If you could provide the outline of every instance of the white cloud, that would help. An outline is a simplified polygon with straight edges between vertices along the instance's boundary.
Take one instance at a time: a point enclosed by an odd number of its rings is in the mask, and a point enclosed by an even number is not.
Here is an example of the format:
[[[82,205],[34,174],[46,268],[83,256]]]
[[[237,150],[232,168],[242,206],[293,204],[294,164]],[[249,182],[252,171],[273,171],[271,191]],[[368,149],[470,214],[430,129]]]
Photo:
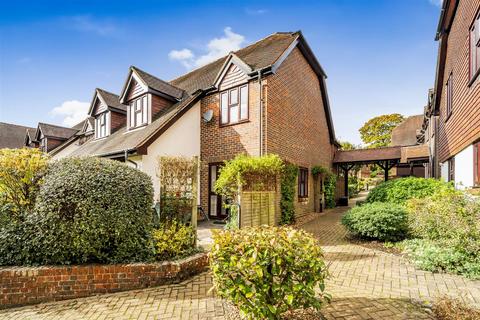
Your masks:
[[[74,16],[67,19],[68,25],[78,31],[87,32],[91,32],[101,36],[107,36],[112,35],[117,32],[117,27],[110,21],[102,21],[96,20],[90,15],[81,15],[77,16]]]
[[[193,53],[190,49],[172,50],[169,54],[169,58],[180,62],[187,68],[200,67],[225,55],[232,51],[235,51],[241,48],[246,41],[244,36],[233,32],[229,26],[224,29],[224,36],[219,38],[212,38],[205,46],[206,53],[198,56]]]
[[[245,11],[246,14],[249,15],[262,15],[268,12],[268,10],[264,9],[258,9],[246,8]]]
[[[73,126],[77,124],[86,118],[88,110],[90,104],[87,102],[81,102],[76,100],[67,101],[63,102],[60,106],[53,108],[49,113],[54,116],[59,116],[63,117],[62,124],[66,126]]]

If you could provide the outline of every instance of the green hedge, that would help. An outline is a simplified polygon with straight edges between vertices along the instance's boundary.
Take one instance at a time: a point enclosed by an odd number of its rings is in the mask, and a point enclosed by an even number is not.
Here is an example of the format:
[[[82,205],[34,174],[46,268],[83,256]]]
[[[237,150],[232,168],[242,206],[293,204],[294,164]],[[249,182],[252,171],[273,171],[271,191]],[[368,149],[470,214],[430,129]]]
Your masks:
[[[292,164],[286,163],[283,169],[281,180],[281,198],[280,202],[281,214],[280,224],[293,224],[295,221],[295,203],[296,199],[295,195],[297,186],[298,166]]]
[[[90,157],[92,158],[68,158],[55,162],[50,165],[36,201],[31,223],[26,231],[31,238],[30,242],[33,247],[31,262],[42,264],[67,264],[93,262],[110,263],[147,260],[153,256],[153,249],[151,245],[153,188],[151,179],[148,175],[117,161]]]
[[[453,190],[453,185],[439,180],[413,177],[406,177],[387,181],[380,184],[370,191],[367,197],[366,201],[370,203],[377,202],[387,202],[399,204],[403,204],[408,200],[414,198],[425,198],[443,190]]]
[[[220,232],[216,231],[213,235],[214,243],[210,256],[210,262],[215,288],[220,296],[236,305],[248,319],[278,319],[288,310],[311,307],[320,309],[325,300],[329,300],[330,296],[324,292],[327,273],[327,267],[324,261],[322,251],[316,239],[304,231],[286,227],[264,227],[249,228]]]
[[[375,239],[383,241],[396,241],[404,239],[408,233],[408,218],[407,213],[404,207],[400,205],[385,203],[366,204],[353,208],[342,217],[342,223],[347,229],[351,233],[355,236],[368,239]]]
[[[188,226],[180,222],[174,221],[169,221],[159,226],[159,228],[153,231],[153,240],[154,242],[156,259],[160,261],[165,260],[169,260],[181,258],[189,255],[195,252],[196,234],[196,230],[192,226]]]

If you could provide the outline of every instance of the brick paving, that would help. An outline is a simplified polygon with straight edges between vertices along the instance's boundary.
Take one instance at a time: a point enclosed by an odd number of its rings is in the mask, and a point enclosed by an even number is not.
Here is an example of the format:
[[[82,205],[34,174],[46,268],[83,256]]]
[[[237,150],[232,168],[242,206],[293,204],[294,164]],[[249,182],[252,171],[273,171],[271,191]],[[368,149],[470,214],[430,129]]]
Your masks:
[[[334,297],[332,304],[321,311],[325,319],[361,319],[432,319],[431,314],[421,307],[418,302],[428,302],[440,295],[447,295],[459,297],[473,304],[480,306],[480,281],[471,281],[459,276],[432,273],[418,270],[401,257],[349,243],[345,238],[345,231],[339,222],[346,209],[341,207],[329,211],[324,215],[307,222],[301,227],[317,236],[325,252],[326,259],[330,264],[331,277],[327,283],[327,289]],[[209,290],[211,286],[211,278],[208,273],[202,273],[182,283],[154,288],[44,304],[0,311],[0,319],[170,319],[224,319],[222,305]]]

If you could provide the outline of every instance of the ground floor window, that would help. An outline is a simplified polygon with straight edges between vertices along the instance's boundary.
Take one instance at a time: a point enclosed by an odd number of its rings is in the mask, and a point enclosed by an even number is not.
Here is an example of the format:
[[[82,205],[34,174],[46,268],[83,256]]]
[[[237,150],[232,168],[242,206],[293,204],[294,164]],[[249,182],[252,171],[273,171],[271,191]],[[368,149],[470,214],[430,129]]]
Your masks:
[[[308,168],[299,168],[298,185],[298,197],[300,198],[304,198],[308,197]]]
[[[455,179],[455,160],[456,159],[452,158],[448,160],[448,181],[454,181]]]

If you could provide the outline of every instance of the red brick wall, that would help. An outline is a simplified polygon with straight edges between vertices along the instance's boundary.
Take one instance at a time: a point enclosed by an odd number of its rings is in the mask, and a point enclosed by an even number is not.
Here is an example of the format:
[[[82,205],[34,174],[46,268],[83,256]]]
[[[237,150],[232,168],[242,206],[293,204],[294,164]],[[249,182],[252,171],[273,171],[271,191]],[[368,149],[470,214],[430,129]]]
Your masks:
[[[201,112],[202,114],[208,110],[213,110],[214,114],[213,120],[208,123],[202,121],[201,128],[201,159],[202,163],[200,180],[201,192],[201,204],[206,213],[208,213],[208,164],[233,158],[236,154],[244,153],[252,155],[259,155],[259,88],[257,80],[249,83],[249,121],[228,126],[220,126],[219,94],[215,93],[203,98],[201,102]]]
[[[208,262],[207,254],[199,254],[192,257],[174,262],[169,262],[145,264],[61,266],[57,267],[22,267],[0,268],[0,308],[6,308],[21,305],[83,297],[94,295],[149,287],[178,282],[192,275],[204,271]]]
[[[113,133],[116,131],[120,128],[126,125],[127,117],[126,115],[113,111],[110,112],[111,116],[111,133]]]
[[[296,47],[275,74],[268,77],[266,105],[266,143],[265,148],[266,152],[279,154],[282,158],[300,166],[311,169],[314,165],[321,165],[328,168],[332,167],[332,162],[334,149],[330,142],[328,127],[318,78],[300,51]],[[313,177],[310,170],[309,179],[309,198],[298,202],[296,208],[298,216],[314,210],[313,196]]]
[[[480,76],[469,88],[469,32],[470,26],[480,5],[480,0],[470,0],[468,1],[459,1],[457,9],[448,38],[446,59],[444,77],[444,82],[441,86],[441,92],[437,92],[437,99],[440,98],[440,108],[438,150],[439,161],[444,162],[480,138]],[[453,100],[451,117],[447,120],[446,117],[446,92],[445,87],[450,73],[453,73]]]

